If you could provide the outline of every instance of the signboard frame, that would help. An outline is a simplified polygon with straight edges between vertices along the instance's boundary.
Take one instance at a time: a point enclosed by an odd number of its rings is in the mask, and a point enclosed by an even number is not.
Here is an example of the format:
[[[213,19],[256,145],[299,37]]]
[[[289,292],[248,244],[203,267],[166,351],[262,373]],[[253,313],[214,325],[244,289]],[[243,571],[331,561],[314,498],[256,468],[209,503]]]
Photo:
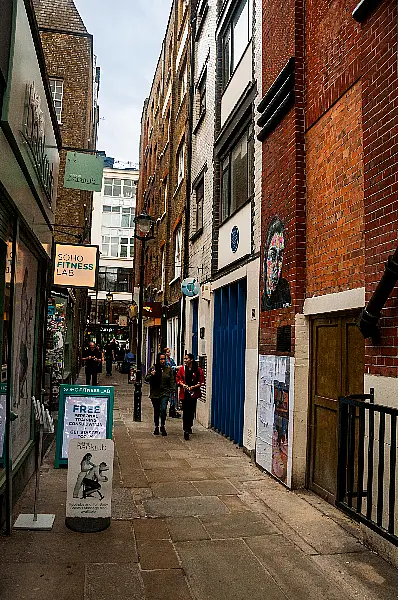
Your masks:
[[[66,401],[67,397],[89,398],[98,397],[107,398],[106,439],[112,439],[114,398],[114,386],[95,386],[79,385],[61,384],[60,391],[58,421],[56,440],[56,447],[54,468],[67,467],[68,463],[68,459],[62,457]],[[103,439],[100,437],[98,438],[80,438],[89,440],[96,439]]]
[[[98,286],[99,266],[99,261],[100,253],[99,246],[93,244],[55,243],[53,247],[53,277],[54,285],[59,287],[76,288],[84,288],[96,290]],[[77,285],[70,281],[65,282],[61,283],[55,281],[56,266],[59,249],[61,249],[61,253],[63,247],[67,248],[71,247],[76,248],[96,248],[95,278],[94,286],[88,285]]]

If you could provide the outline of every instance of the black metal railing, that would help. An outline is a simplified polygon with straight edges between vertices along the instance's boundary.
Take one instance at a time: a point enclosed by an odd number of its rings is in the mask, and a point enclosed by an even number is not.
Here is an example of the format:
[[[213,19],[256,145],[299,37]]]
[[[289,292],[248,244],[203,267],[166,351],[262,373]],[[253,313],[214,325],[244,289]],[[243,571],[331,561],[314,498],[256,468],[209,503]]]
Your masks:
[[[397,431],[398,409],[374,403],[374,392],[372,388],[369,395],[354,395],[339,398],[338,474],[336,504],[351,516],[376,531],[394,544],[398,545],[397,480]]]

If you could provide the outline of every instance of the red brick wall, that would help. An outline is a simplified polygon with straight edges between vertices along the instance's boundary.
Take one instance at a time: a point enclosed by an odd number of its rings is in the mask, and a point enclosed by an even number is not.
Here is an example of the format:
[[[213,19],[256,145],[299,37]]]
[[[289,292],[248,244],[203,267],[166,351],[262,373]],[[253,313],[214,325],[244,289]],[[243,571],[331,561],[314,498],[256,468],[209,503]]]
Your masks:
[[[308,129],[355,81],[359,75],[360,26],[352,17],[352,12],[359,0],[306,0],[306,124]]]
[[[357,83],[319,119],[306,135],[307,185],[307,269],[306,292],[309,296],[331,293],[364,286],[364,230],[362,130],[361,109],[361,84]]]
[[[368,301],[382,276],[387,256],[393,253],[398,244],[398,91],[397,64],[397,27],[398,19],[396,0],[384,0],[362,25],[361,56],[363,102],[364,178],[365,200],[365,249],[366,263],[365,267],[366,297]],[[367,345],[366,354],[366,371],[373,374],[398,377],[398,288],[396,287],[386,305],[380,322],[382,342],[380,346]]]
[[[264,291],[264,251],[269,224],[273,217],[278,216],[285,225],[285,247],[282,276],[289,283],[293,307],[261,312],[260,327],[260,354],[274,354],[276,350],[277,326],[292,325],[292,353],[294,353],[294,325],[295,313],[302,309],[304,294],[305,268],[305,168],[304,145],[304,67],[303,60],[304,38],[303,4],[301,0],[278,1],[272,0],[263,0],[263,94],[266,93],[291,56],[295,56],[296,60],[295,106],[290,111],[263,144],[262,222],[260,302]]]

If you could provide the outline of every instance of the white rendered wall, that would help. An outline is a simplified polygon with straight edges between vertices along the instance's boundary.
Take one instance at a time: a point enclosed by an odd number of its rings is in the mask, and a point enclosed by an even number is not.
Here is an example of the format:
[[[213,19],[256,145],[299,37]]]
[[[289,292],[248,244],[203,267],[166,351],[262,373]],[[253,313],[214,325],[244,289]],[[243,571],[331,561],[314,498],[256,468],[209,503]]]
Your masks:
[[[209,282],[211,278],[213,198],[213,165],[216,79],[216,40],[215,36],[217,11],[217,0],[208,0],[208,10],[202,31],[196,43],[195,54],[195,87],[207,66],[206,91],[206,111],[202,121],[193,136],[192,145],[192,164],[191,179],[193,183],[205,167],[204,182],[203,233],[195,240],[190,242],[189,254],[190,276],[198,278],[201,283]],[[211,350],[212,330],[212,301],[203,300],[201,293],[199,299],[199,328],[205,328],[205,338],[198,342],[199,356],[207,356],[206,398],[206,402],[198,401],[197,414],[198,421],[205,426],[210,426],[210,416],[212,380],[211,374],[212,358]],[[187,299],[186,324],[186,348],[191,347],[192,319],[190,307],[191,303]],[[191,233],[195,232],[196,214],[196,198],[194,190],[191,196],[191,216],[190,229]],[[194,115],[194,128],[197,122],[198,115],[197,96],[195,92]]]

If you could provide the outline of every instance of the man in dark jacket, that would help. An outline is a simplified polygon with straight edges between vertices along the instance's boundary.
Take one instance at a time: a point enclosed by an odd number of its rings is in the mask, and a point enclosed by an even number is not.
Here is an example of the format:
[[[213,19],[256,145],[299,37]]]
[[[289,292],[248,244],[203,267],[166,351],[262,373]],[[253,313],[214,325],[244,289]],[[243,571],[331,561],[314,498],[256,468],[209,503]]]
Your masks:
[[[97,379],[99,367],[102,361],[102,355],[98,348],[96,348],[94,342],[90,342],[88,348],[83,351],[82,360],[85,366],[86,380],[86,385],[90,385],[92,381],[92,385],[97,385]]]
[[[159,435],[159,416],[161,424],[160,431],[163,437],[167,435],[165,427],[167,408],[170,392],[174,385],[174,376],[171,367],[166,365],[166,358],[165,354],[158,354],[156,363],[150,370],[145,377],[145,381],[150,384],[150,396],[154,411],[154,422],[155,426],[154,435]]]

